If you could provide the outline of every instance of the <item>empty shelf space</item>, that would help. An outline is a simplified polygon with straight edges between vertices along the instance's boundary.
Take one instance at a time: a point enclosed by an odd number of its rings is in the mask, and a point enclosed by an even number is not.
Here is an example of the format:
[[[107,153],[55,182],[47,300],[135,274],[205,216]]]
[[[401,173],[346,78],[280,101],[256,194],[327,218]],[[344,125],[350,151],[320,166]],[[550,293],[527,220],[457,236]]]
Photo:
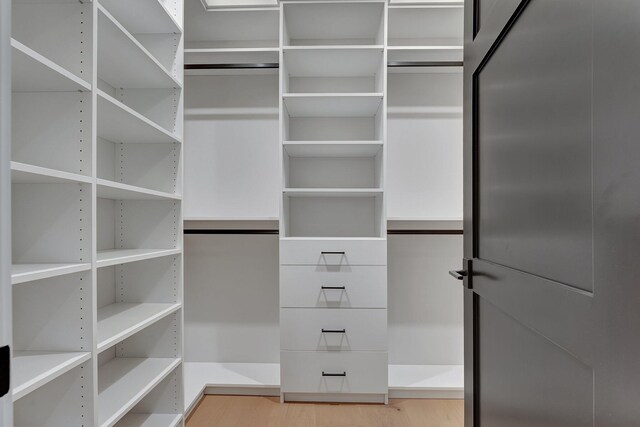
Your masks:
[[[286,110],[290,117],[339,117],[343,116],[352,117],[368,117],[375,116],[380,108],[383,97],[383,93],[288,93],[283,95],[284,102]]]
[[[175,427],[179,426],[182,419],[182,414],[153,414],[133,413],[129,413],[122,418],[116,425],[116,427]]]
[[[165,199],[180,200],[182,196],[174,194],[148,189],[112,181],[101,179],[97,179],[97,197],[102,198],[118,200],[142,200]]]
[[[388,46],[388,63],[401,62],[421,62],[444,63],[450,62],[455,64],[463,61],[463,45],[434,45],[430,46]]]
[[[12,363],[13,400],[15,401],[26,395],[83,363],[91,358],[91,352],[55,352],[33,351],[15,351]]]
[[[75,273],[90,270],[92,265],[88,263],[78,263],[76,264],[13,264],[11,277],[12,279],[12,284],[17,284]]]
[[[112,426],[122,418],[158,384],[172,372],[180,363],[180,359],[166,358],[115,358],[98,369],[98,412],[99,426],[103,427]]]
[[[97,258],[97,268],[151,259],[166,256],[175,255],[181,253],[181,249],[177,248],[170,249],[111,249],[98,251]]]
[[[287,45],[309,45],[330,44],[334,45],[357,44],[362,45],[381,44],[383,37],[384,3],[378,2],[357,3],[353,2],[322,2],[318,3],[310,2],[295,2],[283,5],[283,24],[285,28],[283,43]]]
[[[303,47],[293,46],[283,48],[283,55],[287,74],[294,77],[317,76],[373,76],[381,73],[384,47],[377,45],[372,46],[307,46]]]
[[[189,412],[197,402],[205,390],[210,387],[229,388],[244,388],[265,390],[266,389],[278,389],[280,385],[280,365],[275,363],[185,363],[183,368],[185,388],[185,414]]]
[[[140,33],[149,34],[161,34],[182,33],[182,28],[171,13],[164,4],[165,2],[158,0],[139,0],[132,2],[129,0],[104,0],[99,3],[106,8],[129,32],[136,34]]]
[[[11,39],[12,55],[12,91],[19,92],[32,92],[53,91],[57,92],[68,91],[91,91],[91,85],[67,70],[21,43],[15,39]]]
[[[185,49],[185,63],[190,65],[195,64],[204,64],[209,65],[214,64],[279,64],[279,48],[275,47],[257,47],[255,48],[197,48]]]
[[[291,157],[372,157],[378,155],[384,144],[380,141],[285,141],[283,144],[287,155]]]
[[[285,196],[294,197],[374,197],[382,194],[384,190],[377,188],[359,188],[355,189],[351,188],[284,188],[283,192]]]
[[[178,310],[182,305],[178,303],[116,303],[98,309],[98,326],[97,339],[98,343],[97,348],[99,352],[104,350],[120,342],[150,325]]]
[[[462,398],[464,391],[464,369],[463,365],[389,365],[388,377],[390,397],[403,398],[413,397],[422,398]]]
[[[13,161],[11,163],[11,183],[51,183],[55,184],[60,183],[91,183],[93,178],[86,176],[57,170]]]
[[[97,91],[98,97],[98,136],[107,140],[118,143],[168,143],[181,142],[180,138],[109,95],[100,90]]]
[[[140,42],[139,42],[108,12],[102,6],[98,5],[99,14],[98,21],[98,62],[99,78],[116,88],[180,88],[181,85]]]

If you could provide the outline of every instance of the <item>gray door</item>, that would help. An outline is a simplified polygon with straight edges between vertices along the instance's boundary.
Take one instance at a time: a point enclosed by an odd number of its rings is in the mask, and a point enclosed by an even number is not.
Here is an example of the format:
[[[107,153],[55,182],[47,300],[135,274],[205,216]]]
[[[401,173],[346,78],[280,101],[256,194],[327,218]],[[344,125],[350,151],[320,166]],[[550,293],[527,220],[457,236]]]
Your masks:
[[[9,346],[11,339],[11,305],[12,307],[10,273],[11,269],[10,206],[10,192],[11,188],[10,179],[10,113],[11,79],[10,52],[10,29],[11,15],[10,10],[11,0],[0,0],[0,426],[12,426],[12,399],[8,389],[9,376],[8,367],[10,355]]]
[[[467,0],[465,11],[465,297],[466,427],[640,427],[640,0]]]

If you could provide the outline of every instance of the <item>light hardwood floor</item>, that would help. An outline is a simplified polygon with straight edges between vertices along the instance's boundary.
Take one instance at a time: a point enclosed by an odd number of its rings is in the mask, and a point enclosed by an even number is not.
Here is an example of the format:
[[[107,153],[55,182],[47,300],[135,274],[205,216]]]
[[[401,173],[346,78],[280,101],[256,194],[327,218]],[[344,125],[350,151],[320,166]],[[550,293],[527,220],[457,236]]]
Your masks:
[[[463,427],[463,400],[409,399],[392,399],[389,405],[353,404],[318,404],[296,403],[280,404],[278,397],[228,396],[207,395],[199,404],[187,421],[186,427],[419,427]]]

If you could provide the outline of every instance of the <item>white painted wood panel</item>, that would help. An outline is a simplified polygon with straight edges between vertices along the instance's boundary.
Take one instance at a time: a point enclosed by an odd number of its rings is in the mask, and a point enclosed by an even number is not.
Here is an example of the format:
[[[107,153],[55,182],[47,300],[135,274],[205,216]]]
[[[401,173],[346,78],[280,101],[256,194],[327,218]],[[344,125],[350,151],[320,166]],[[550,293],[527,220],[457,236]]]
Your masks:
[[[376,393],[383,394],[387,393],[387,354],[383,352],[297,352],[283,351],[281,357],[281,375],[282,381],[281,390],[285,393],[293,392],[298,393]],[[322,376],[323,372],[327,374],[347,374],[343,377],[330,377]]]
[[[280,315],[281,349],[285,351],[387,351],[387,309],[340,309],[328,308],[324,309],[310,308],[281,308]]]
[[[307,266],[285,265],[280,267],[280,307],[336,308],[387,308],[387,272],[385,266],[353,266],[337,268],[330,266]]]
[[[387,265],[387,245],[386,240],[360,240],[321,239],[300,241],[292,240],[280,240],[280,265],[320,265],[341,266],[345,267],[359,265]]]

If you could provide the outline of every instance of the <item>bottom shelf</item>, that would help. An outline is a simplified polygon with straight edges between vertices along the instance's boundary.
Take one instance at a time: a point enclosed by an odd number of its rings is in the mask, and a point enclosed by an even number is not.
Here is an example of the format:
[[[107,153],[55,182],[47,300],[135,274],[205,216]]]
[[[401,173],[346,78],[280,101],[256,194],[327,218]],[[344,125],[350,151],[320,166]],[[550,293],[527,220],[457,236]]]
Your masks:
[[[135,414],[128,414],[121,419],[116,425],[116,427],[175,427],[179,425],[182,420],[182,414]]]
[[[180,364],[181,360],[172,358],[115,358],[99,368],[98,377],[99,391],[98,404],[99,426],[111,426],[120,420],[157,385],[165,378]]]
[[[265,392],[280,388],[280,365],[276,363],[202,363],[192,362],[184,364],[184,380],[185,414],[188,414],[208,387],[251,389],[261,389]]]
[[[223,391],[233,391],[241,395],[243,389],[249,394],[260,394],[261,389],[265,394],[272,395],[274,390],[280,388],[280,364],[268,363],[206,363],[190,362],[184,364],[185,402],[185,414],[189,413],[205,392],[207,388],[217,388]],[[463,398],[464,386],[464,369],[462,365],[389,365],[389,398],[448,398],[459,399]]]
[[[464,397],[464,369],[463,365],[389,365],[389,398],[451,398],[455,399]]]

